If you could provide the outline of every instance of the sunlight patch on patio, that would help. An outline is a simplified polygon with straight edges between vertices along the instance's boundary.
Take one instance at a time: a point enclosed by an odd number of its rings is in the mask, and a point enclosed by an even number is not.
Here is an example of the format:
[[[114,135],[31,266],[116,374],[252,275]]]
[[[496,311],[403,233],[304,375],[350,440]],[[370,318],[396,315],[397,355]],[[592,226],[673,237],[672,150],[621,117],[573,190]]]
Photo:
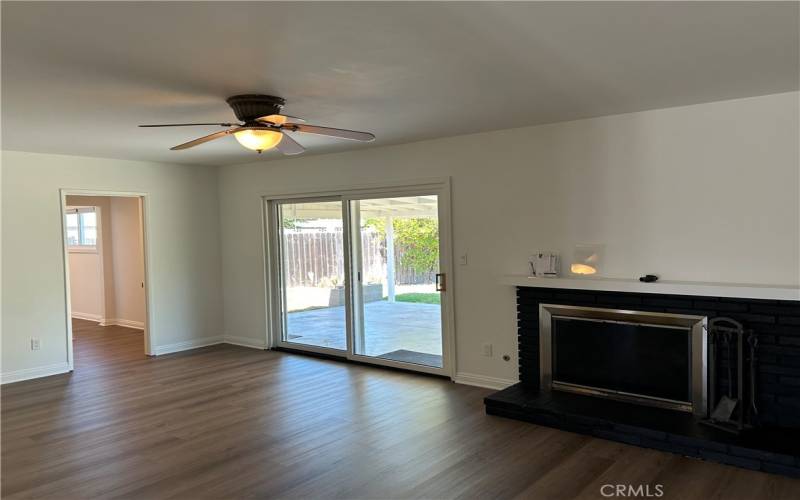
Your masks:
[[[414,359],[413,353],[433,355],[437,358],[419,356],[419,360],[438,360],[440,366],[442,353],[441,336],[440,305],[434,304],[377,301],[365,304],[364,312],[366,328],[364,342],[365,354],[369,356],[381,356],[391,359],[398,357],[406,357],[402,360]],[[325,347],[346,350],[346,337],[343,328],[345,317],[344,306],[338,306],[289,313],[287,321],[289,342]],[[407,352],[386,356],[397,351]]]

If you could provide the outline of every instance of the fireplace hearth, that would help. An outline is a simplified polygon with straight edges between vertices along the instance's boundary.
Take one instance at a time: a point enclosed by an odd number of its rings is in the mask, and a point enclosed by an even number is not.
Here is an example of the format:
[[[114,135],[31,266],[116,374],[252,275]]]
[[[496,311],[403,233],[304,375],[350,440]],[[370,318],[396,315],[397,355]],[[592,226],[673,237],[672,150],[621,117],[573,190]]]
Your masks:
[[[771,300],[531,287],[520,286],[517,290],[520,383],[485,398],[487,413],[651,448],[757,470],[800,477],[800,302],[792,300]],[[758,409],[757,427],[736,435],[700,424],[708,414],[708,346],[704,327],[710,319],[729,316],[754,332],[759,342],[758,364],[753,367]],[[718,391],[728,380],[726,358],[714,368]]]

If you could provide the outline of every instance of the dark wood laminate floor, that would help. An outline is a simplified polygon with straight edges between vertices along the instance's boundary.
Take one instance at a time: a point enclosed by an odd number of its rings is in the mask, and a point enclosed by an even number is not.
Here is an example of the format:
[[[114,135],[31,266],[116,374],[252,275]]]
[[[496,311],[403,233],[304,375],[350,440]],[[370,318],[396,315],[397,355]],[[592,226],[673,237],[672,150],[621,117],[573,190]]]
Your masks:
[[[361,498],[601,498],[600,486],[607,484],[663,485],[666,499],[800,498],[800,481],[690,459],[483,414],[482,397],[490,391],[428,377],[294,355],[221,345],[155,358],[144,357],[141,332],[119,327],[104,328],[75,320],[75,373],[2,386],[2,498]]]

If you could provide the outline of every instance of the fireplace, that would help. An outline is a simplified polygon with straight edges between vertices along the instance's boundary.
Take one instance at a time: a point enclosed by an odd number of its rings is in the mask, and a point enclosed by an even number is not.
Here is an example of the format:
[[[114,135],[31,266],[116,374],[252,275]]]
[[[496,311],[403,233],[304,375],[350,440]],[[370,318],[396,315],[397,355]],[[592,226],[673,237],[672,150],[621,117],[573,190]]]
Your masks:
[[[706,316],[674,314],[541,303],[539,307],[540,335],[540,384],[542,388],[576,393],[675,410],[690,412],[702,417],[707,414],[707,381]]]
[[[484,398],[487,413],[616,441],[742,467],[800,478],[800,330],[800,297],[794,298],[798,290],[697,286],[698,295],[666,294],[672,285],[617,281],[520,278],[511,282],[517,287],[519,382]],[[752,404],[757,410],[752,427],[737,435],[705,424],[707,413],[704,386],[717,380],[716,394],[725,394],[728,381],[732,380],[725,354],[714,367],[708,350],[709,372],[706,381],[704,327],[713,328],[712,321],[722,317],[734,319],[758,338],[755,363],[745,366],[747,389],[756,395]],[[573,288],[557,288],[559,283]]]

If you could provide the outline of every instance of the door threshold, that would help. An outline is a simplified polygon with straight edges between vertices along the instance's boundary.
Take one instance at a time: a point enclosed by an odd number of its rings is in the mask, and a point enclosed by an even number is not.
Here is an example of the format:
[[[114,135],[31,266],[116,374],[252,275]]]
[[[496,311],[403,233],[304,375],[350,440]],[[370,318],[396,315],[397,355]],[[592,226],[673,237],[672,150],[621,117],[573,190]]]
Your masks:
[[[411,368],[406,368],[394,366],[381,365],[364,361],[348,359],[346,356],[339,356],[332,354],[309,351],[285,347],[276,347],[271,350],[282,352],[306,356],[358,365],[387,370],[397,371],[430,377],[438,378],[450,381],[450,377],[446,375],[417,371]]]

